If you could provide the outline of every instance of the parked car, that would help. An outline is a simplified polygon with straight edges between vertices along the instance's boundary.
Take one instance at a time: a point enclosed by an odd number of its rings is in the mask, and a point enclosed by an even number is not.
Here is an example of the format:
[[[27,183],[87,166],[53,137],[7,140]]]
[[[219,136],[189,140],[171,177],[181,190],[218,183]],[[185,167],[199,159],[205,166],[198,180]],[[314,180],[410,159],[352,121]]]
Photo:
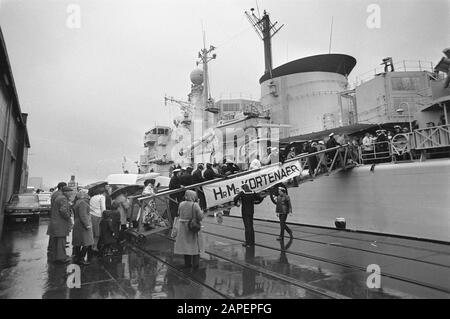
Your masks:
[[[39,199],[39,203],[41,210],[41,214],[44,213],[50,213],[51,207],[51,197],[52,193],[48,192],[42,192],[38,194],[37,195]]]
[[[37,194],[23,193],[21,194],[16,194],[12,195],[11,199],[7,204],[5,208],[5,218],[19,222],[25,222],[28,220],[38,220],[41,209],[39,202],[39,198]]]

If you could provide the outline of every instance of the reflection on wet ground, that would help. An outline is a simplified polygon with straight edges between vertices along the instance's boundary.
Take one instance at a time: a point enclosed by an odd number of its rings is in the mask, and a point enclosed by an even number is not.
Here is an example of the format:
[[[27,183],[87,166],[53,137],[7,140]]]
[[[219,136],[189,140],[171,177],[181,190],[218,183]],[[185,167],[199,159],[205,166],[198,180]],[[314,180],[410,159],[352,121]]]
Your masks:
[[[47,222],[44,218],[38,224],[25,224],[7,225],[0,246],[0,298],[114,298],[181,298],[185,299],[198,298],[221,298],[221,296],[193,281],[182,276],[162,263],[130,248],[126,247],[122,255],[95,259],[90,265],[81,267],[81,288],[68,288],[66,283],[68,275],[66,271],[67,265],[48,263],[46,253],[48,237],[46,236]]]
[[[241,219],[225,218],[222,225],[216,225],[213,219],[206,219],[204,223],[204,236],[206,251],[201,257],[199,270],[185,270],[183,256],[173,254],[173,240],[169,238],[167,231],[148,236],[145,244],[138,247],[127,245],[121,255],[94,259],[91,265],[81,267],[81,288],[67,288],[67,266],[47,263],[46,251],[48,240],[46,233],[48,219],[42,218],[38,224],[6,224],[0,245],[0,298],[142,298],[146,299],[171,298],[185,299],[202,298],[379,298],[449,298],[450,282],[449,250],[447,245],[432,244],[358,234],[340,233],[336,231],[293,226],[295,238],[284,242],[275,241],[278,225],[259,221],[255,223],[257,245],[253,248],[242,248],[243,233]],[[370,274],[364,270],[369,263],[380,264],[382,273],[382,288],[368,288],[367,279]],[[374,250],[361,252],[361,248]],[[441,290],[432,289],[440,286]]]

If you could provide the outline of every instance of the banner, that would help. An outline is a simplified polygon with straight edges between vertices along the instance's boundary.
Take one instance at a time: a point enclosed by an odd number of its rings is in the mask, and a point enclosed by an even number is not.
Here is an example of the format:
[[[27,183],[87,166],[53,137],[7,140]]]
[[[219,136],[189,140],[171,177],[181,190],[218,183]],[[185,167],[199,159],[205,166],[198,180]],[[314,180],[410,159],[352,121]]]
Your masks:
[[[302,169],[299,161],[294,161],[281,165],[271,166],[249,174],[232,178],[215,183],[203,186],[203,190],[205,195],[207,206],[209,208],[227,203],[233,201],[234,197],[240,192],[243,184],[247,184],[252,191],[259,192],[269,188],[279,183],[287,182],[290,179],[300,175]]]

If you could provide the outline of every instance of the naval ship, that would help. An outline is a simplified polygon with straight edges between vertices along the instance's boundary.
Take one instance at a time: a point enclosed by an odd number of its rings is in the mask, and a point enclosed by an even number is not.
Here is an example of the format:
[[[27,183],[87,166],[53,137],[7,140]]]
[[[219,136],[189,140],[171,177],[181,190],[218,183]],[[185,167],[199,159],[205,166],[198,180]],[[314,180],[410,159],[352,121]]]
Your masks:
[[[450,243],[449,189],[450,181],[450,127],[448,120],[448,110],[450,103],[449,73],[450,63],[450,49],[444,49],[444,55],[438,63],[419,61],[395,61],[389,56],[371,73],[357,77],[353,86],[349,84],[348,77],[356,64],[356,58],[346,54],[323,54],[298,59],[272,68],[271,39],[280,30],[270,20],[268,12],[259,17],[252,12],[247,17],[264,42],[265,72],[260,79],[261,91],[260,101],[238,99],[214,102],[209,93],[207,63],[216,57],[213,46],[202,49],[199,55],[203,68],[194,70],[190,75],[192,84],[187,102],[165,97],[165,102],[178,103],[184,115],[174,120],[174,127],[156,126],[145,134],[146,155],[141,156],[141,167],[144,172],[153,170],[168,174],[170,165],[221,162],[223,158],[231,159],[245,170],[257,154],[262,158],[268,155],[267,149],[276,146],[280,152],[282,160],[291,149],[299,150],[308,141],[327,141],[331,133],[344,144],[354,139],[360,141],[365,133],[376,134],[377,130],[394,131],[398,125],[403,131],[389,139],[387,152],[377,152],[377,146],[369,153],[359,144],[354,147],[357,159],[351,169],[339,169],[314,177],[301,174],[299,186],[288,189],[294,212],[287,220],[292,223],[322,227],[334,227],[336,219],[345,220],[347,229],[364,232],[388,234]],[[274,204],[268,199],[257,206],[255,219],[278,221]],[[240,207],[233,207],[230,215],[240,216]]]

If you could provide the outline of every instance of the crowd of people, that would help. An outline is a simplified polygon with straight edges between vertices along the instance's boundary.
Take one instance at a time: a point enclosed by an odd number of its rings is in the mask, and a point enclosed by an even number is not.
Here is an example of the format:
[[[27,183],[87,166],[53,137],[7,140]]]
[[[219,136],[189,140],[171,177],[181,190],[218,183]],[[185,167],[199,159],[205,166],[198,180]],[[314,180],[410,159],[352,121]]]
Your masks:
[[[47,233],[49,240],[47,251],[49,262],[63,263],[72,262],[83,265],[88,265],[94,256],[109,256],[119,252],[124,239],[123,232],[128,226],[127,217],[127,210],[130,204],[126,196],[122,194],[111,199],[112,188],[108,185],[95,188],[91,190],[83,189],[77,191],[67,186],[66,182],[60,182],[51,196],[50,220],[48,226]],[[68,256],[66,250],[68,246],[67,239],[72,231],[72,257]]]
[[[299,145],[293,146],[289,148],[285,157],[288,160],[304,154],[310,154],[318,152],[338,146],[348,144],[351,155],[351,160],[357,163],[363,164],[380,161],[390,160],[391,156],[390,149],[390,144],[394,136],[398,134],[407,134],[411,131],[406,127],[395,125],[393,130],[377,129],[374,134],[367,132],[362,135],[356,134],[350,137],[346,134],[337,135],[333,133],[329,134],[328,138],[317,140],[310,140]],[[318,154],[316,157],[312,156],[307,158],[308,166],[310,175],[321,173],[326,171],[334,158],[336,151],[330,151],[330,152]],[[340,160],[337,157],[337,162]]]

